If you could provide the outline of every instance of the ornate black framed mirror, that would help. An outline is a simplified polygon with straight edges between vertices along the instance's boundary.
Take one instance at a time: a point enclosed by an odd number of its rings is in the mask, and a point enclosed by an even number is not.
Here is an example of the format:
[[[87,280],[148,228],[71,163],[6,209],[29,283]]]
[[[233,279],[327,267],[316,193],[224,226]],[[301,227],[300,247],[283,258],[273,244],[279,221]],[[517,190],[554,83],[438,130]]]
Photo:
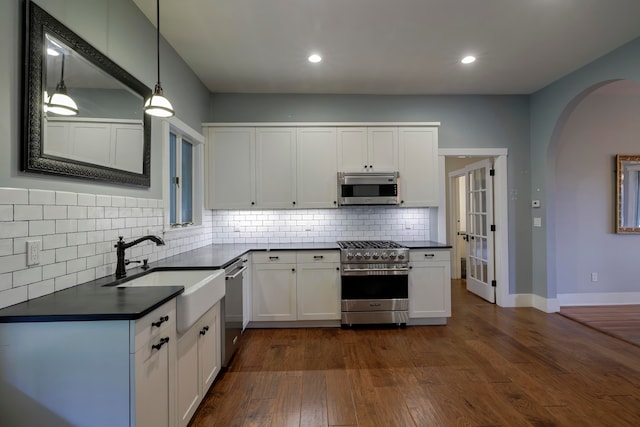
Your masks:
[[[616,232],[624,234],[640,234],[640,155],[631,155],[617,154],[616,159]]]
[[[53,174],[139,186],[150,186],[151,119],[143,112],[144,100],[152,93],[149,88],[31,1],[26,1],[26,7],[22,160],[22,171]]]

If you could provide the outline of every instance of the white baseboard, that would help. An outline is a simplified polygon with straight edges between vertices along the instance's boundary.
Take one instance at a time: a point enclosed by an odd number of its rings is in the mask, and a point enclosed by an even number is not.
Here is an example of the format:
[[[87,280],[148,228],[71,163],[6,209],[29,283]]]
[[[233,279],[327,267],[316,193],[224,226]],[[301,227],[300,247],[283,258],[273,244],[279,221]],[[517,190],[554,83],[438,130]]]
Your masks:
[[[533,294],[510,294],[508,298],[500,305],[503,307],[532,307],[547,313],[553,313],[559,311],[560,304],[559,304],[557,299],[551,299]]]
[[[611,292],[609,293],[578,293],[558,294],[557,297],[560,306],[603,305],[617,305],[640,304],[640,292]]]

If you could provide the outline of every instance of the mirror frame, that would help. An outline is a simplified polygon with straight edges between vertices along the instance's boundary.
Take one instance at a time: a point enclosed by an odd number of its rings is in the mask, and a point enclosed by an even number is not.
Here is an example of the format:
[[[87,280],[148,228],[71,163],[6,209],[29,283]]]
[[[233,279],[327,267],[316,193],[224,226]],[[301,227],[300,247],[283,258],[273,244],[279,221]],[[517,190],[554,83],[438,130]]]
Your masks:
[[[49,155],[43,152],[43,94],[44,90],[43,63],[46,65],[45,34],[49,33],[58,38],[92,64],[123,84],[142,97],[141,104],[152,94],[149,88],[31,1],[26,1],[25,8],[26,24],[24,46],[24,74],[22,164],[22,171],[60,175],[114,183],[150,187],[151,135],[151,118],[143,112],[143,157],[142,173],[137,173]]]
[[[629,227],[624,225],[622,220],[623,210],[622,204],[624,200],[623,195],[624,190],[623,186],[624,180],[624,171],[623,162],[628,161],[640,162],[640,155],[632,155],[618,154],[616,157],[616,233],[621,234],[640,234],[640,227]]]

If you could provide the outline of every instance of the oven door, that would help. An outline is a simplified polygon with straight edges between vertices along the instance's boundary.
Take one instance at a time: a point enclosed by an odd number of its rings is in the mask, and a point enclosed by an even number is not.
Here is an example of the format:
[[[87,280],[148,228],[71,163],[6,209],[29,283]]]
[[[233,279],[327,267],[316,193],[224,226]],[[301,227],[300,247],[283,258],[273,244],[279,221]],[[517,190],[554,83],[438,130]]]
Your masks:
[[[379,275],[357,276],[346,276],[342,275],[341,280],[342,312],[354,311],[406,310],[408,310],[408,275]]]

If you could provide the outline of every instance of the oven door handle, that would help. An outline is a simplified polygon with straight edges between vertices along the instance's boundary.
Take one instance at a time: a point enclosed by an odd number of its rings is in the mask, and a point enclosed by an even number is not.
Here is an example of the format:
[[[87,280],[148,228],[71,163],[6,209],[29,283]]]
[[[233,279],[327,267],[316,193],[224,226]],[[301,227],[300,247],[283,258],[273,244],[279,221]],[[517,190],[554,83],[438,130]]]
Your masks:
[[[226,275],[225,279],[227,280],[231,280],[235,279],[240,275],[246,270],[247,270],[247,266],[243,266],[234,272],[234,274],[230,275]]]
[[[343,272],[346,273],[379,272],[404,272],[408,273],[410,268],[406,267],[408,268],[386,268],[364,269],[346,269],[348,268],[343,269]]]

